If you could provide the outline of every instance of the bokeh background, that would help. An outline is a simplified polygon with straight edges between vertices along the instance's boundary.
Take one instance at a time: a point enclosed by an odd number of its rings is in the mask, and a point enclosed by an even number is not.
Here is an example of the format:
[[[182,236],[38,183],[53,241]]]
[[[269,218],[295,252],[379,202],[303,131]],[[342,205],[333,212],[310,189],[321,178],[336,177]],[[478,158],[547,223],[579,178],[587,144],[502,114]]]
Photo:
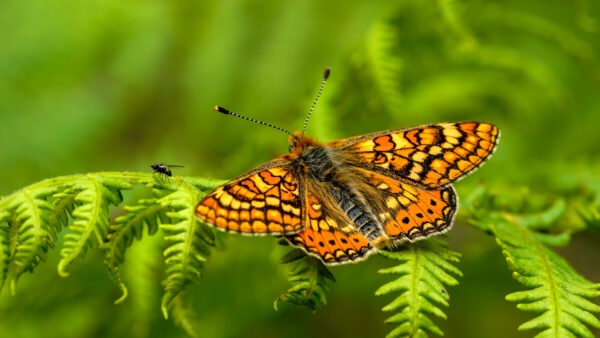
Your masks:
[[[78,1],[2,0],[0,10],[0,196],[47,177],[99,171],[150,171],[149,164],[160,162],[185,165],[175,174],[228,179],[287,151],[286,134],[214,112],[215,104],[292,130],[299,129],[315,96],[325,65],[333,71],[307,132],[323,141],[381,130],[443,121],[478,120],[496,123],[504,133],[495,157],[474,174],[456,185],[461,197],[482,183],[518,200],[533,199],[548,204],[561,197],[573,204],[600,204],[600,3],[596,1],[398,1],[234,0],[212,1]],[[186,328],[203,337],[382,337],[392,328],[382,324],[387,315],[379,310],[391,299],[374,296],[374,291],[388,279],[376,271],[391,264],[378,256],[363,263],[332,268],[338,281],[332,287],[327,306],[315,312],[283,303],[275,313],[272,300],[287,289],[286,271],[278,262],[281,252],[274,239],[228,236],[207,262],[205,279],[185,293],[186,322],[164,321],[160,312],[162,265],[160,236],[153,236],[136,243],[129,252],[124,272],[131,296],[123,305],[113,305],[120,292],[105,274],[100,253],[92,254],[65,279],[56,275],[56,252],[32,275],[23,275],[15,296],[0,294],[0,336],[7,337],[184,337]],[[518,310],[503,296],[523,288],[512,279],[494,239],[459,221],[448,238],[451,248],[462,253],[460,285],[452,288],[448,320],[437,321],[447,337],[529,337],[531,332],[516,332],[517,326],[533,316]],[[570,246],[558,250],[585,278],[600,282],[600,237],[597,231],[574,236]],[[125,198],[139,198],[142,192],[132,191]]]

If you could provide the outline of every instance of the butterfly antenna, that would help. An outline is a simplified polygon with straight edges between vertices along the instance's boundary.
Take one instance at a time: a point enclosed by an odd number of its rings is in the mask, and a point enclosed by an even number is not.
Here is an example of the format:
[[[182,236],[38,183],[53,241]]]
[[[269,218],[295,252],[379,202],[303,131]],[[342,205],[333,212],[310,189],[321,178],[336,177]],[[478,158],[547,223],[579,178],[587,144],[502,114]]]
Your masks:
[[[267,123],[254,119],[243,116],[230,111],[220,106],[215,106],[215,110],[222,113],[227,115],[231,115],[253,122],[270,127],[275,129],[286,133],[290,135],[292,135],[292,133],[287,130],[277,126]]]
[[[323,90],[325,84],[330,74],[330,68],[326,67],[321,85],[319,91],[315,100],[305,120],[302,132],[303,134],[306,129],[308,121],[316,105],[317,101],[318,101]]]

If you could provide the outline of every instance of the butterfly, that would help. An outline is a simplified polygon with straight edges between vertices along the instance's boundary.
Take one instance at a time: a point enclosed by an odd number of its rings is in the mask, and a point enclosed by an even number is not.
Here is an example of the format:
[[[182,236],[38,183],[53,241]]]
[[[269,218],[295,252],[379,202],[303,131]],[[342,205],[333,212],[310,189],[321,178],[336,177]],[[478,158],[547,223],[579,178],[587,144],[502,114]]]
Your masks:
[[[475,170],[492,155],[499,141],[500,131],[494,124],[479,122],[440,123],[378,132],[325,143],[321,143],[305,135],[306,123],[316,104],[316,99],[301,131],[290,133],[283,129],[258,121],[289,133],[289,152],[239,176],[214,190],[198,203],[195,213],[199,219],[222,230],[249,235],[282,235],[292,244],[319,258],[326,264],[332,265],[359,261],[380,249],[391,248],[448,231],[452,226],[458,206],[458,199],[452,184]],[[252,120],[217,106],[218,111]],[[317,99],[330,72],[327,68]]]

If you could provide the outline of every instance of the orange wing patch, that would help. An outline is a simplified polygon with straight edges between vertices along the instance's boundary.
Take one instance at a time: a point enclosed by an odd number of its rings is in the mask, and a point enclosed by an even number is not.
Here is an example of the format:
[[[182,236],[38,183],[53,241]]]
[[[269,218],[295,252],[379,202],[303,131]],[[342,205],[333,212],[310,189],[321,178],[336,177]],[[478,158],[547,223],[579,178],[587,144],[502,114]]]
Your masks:
[[[427,237],[432,234],[444,232],[451,227],[457,207],[457,198],[452,186],[438,190],[424,190],[367,170],[362,170],[368,179],[369,183],[377,189],[384,200],[385,207],[379,216],[386,232],[393,244],[407,239],[411,241]]]
[[[217,189],[207,196],[197,205],[195,213],[202,220],[223,230],[248,234],[272,234],[276,235],[296,233],[302,229],[299,179],[286,167],[274,167],[263,170],[259,170],[235,180]]]
[[[487,123],[465,122],[463,123],[444,123],[409,129],[395,130],[361,136],[329,143],[329,145],[343,148],[353,153],[359,161],[353,165],[377,171],[388,175],[428,189],[433,189],[445,186],[465,176],[484,162],[494,151],[499,139],[499,131],[496,126]]]
[[[305,224],[304,230],[294,235],[286,237],[290,243],[303,249],[308,253],[316,256],[322,259],[325,263],[330,265],[350,262],[366,258],[374,249],[365,237],[352,227],[347,226],[342,228],[338,225],[336,221],[327,215],[327,211],[315,196],[308,194],[306,201]]]

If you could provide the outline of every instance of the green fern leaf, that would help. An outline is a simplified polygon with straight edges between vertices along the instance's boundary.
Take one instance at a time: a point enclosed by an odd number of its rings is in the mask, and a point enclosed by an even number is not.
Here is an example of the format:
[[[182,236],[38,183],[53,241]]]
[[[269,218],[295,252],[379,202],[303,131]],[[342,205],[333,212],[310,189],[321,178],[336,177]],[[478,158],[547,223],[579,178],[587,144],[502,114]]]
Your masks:
[[[379,22],[373,26],[368,36],[366,50],[372,77],[374,80],[381,98],[384,103],[387,110],[391,113],[399,113],[402,106],[403,97],[400,87],[402,76],[403,63],[402,59],[393,53],[393,49],[397,44],[398,40],[396,28],[392,25],[385,22]]]
[[[397,279],[382,286],[376,291],[376,295],[383,295],[399,291],[400,295],[392,302],[383,308],[383,312],[401,310],[386,320],[386,323],[400,324],[386,336],[389,337],[427,337],[427,332],[443,335],[442,331],[429,317],[430,315],[440,318],[446,319],[444,312],[440,309],[440,305],[449,306],[449,296],[444,285],[453,286],[459,283],[452,275],[462,276],[461,272],[453,265],[459,261],[460,254],[449,250],[446,243],[437,239],[429,240],[408,245],[397,251],[380,251],[380,254],[388,258],[400,261],[402,264],[389,268],[380,270],[379,274],[387,274],[400,275]]]
[[[131,245],[134,239],[140,240],[146,227],[148,235],[154,234],[158,229],[159,224],[163,222],[165,207],[159,203],[157,198],[140,200],[136,206],[125,206],[124,210],[128,213],[115,219],[115,224],[110,227],[108,239],[108,244],[104,262],[108,269],[110,277],[119,285],[123,293],[122,297],[115,301],[117,304],[123,301],[127,296],[128,292],[126,286],[121,280],[119,270],[125,259],[125,252]]]
[[[594,337],[588,326],[600,328],[600,321],[592,314],[600,312],[600,306],[594,304],[587,299],[600,296],[600,284],[590,282],[581,276],[561,257],[546,245],[566,245],[570,239],[568,233],[553,234],[548,230],[564,215],[565,207],[563,201],[558,201],[546,211],[531,215],[517,215],[473,208],[473,216],[471,222],[494,235],[516,280],[529,289],[509,294],[505,299],[518,303],[517,307],[521,310],[540,313],[537,317],[521,325],[518,330],[542,329],[537,336],[544,337]]]
[[[600,231],[600,208],[593,206],[587,206],[579,208],[579,215],[585,224],[585,229],[589,230],[593,230]]]
[[[48,251],[53,248],[57,240],[57,230],[61,229],[53,221],[52,214],[54,206],[47,200],[59,188],[55,186],[35,189],[23,189],[17,192],[13,197],[7,207],[7,211],[13,214],[12,217],[13,226],[16,231],[16,236],[12,239],[15,241],[11,261],[11,291],[15,293],[16,283],[22,273],[33,270],[39,263],[45,259]]]
[[[462,19],[461,7],[459,5],[455,0],[438,0],[438,4],[440,8],[443,18],[452,31],[461,41],[459,48],[463,51],[470,51],[477,47],[477,41],[473,35],[466,26]]]
[[[288,302],[297,305],[306,306],[312,310],[316,310],[327,303],[326,295],[329,290],[329,282],[335,282],[335,277],[318,258],[308,255],[300,249],[294,249],[289,252],[281,259],[281,263],[285,264],[294,263],[287,278],[292,285],[286,293],[279,296],[274,302],[274,307],[277,311],[279,302]]]
[[[114,178],[110,178],[98,175],[86,175],[84,178],[73,183],[71,189],[78,191],[74,199],[77,206],[72,212],[72,217],[75,219],[69,227],[69,232],[64,236],[65,240],[61,252],[61,259],[58,266],[58,271],[61,276],[68,276],[66,269],[71,263],[85,254],[89,248],[96,247],[104,243],[107,237],[109,225],[109,208],[110,204],[119,205],[122,200],[120,189],[131,189],[131,184],[125,182]]]
[[[195,329],[193,321],[196,315],[195,313],[188,304],[184,303],[184,293],[180,293],[173,301],[173,319],[176,325],[183,329],[187,335],[193,338],[199,337]]]
[[[163,297],[161,306],[164,317],[168,318],[168,306],[175,297],[190,284],[198,282],[202,275],[203,263],[209,254],[208,246],[214,246],[215,235],[209,227],[198,220],[194,213],[195,206],[205,194],[193,185],[182,182],[177,189],[159,200],[161,205],[170,210],[165,213],[172,223],[162,223],[159,227],[165,234],[164,238],[168,245],[164,252],[166,266],[165,293]]]
[[[77,191],[71,188],[66,189],[53,195],[54,200],[53,205],[54,212],[53,210],[52,220],[53,224],[57,227],[57,231],[60,231],[64,227],[68,226],[69,216],[73,211],[76,206],[75,199],[77,195]]]

